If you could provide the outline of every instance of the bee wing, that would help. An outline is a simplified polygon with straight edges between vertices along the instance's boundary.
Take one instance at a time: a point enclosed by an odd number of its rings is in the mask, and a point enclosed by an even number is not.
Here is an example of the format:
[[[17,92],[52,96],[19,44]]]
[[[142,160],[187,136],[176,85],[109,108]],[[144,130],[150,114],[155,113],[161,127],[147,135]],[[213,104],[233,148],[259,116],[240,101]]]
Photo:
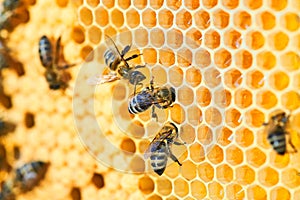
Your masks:
[[[130,51],[131,45],[126,45],[128,46],[124,46],[126,47],[122,50],[121,55],[124,56],[127,52],[128,54],[129,49]]]
[[[171,129],[170,131],[164,132],[161,133],[161,132],[158,133],[149,145],[149,146],[144,153],[144,158],[147,159],[150,157],[151,153],[151,149],[157,149],[161,144],[172,132]]]
[[[105,39],[106,44],[109,48],[111,52],[112,52],[116,55],[120,55],[118,56],[122,57],[122,55],[118,49],[118,48],[112,38],[106,35],[106,41]]]
[[[103,84],[108,82],[112,82],[116,80],[117,80],[121,79],[116,75],[109,74],[107,75],[98,75],[91,77],[87,80],[87,83],[90,85],[94,85]]]

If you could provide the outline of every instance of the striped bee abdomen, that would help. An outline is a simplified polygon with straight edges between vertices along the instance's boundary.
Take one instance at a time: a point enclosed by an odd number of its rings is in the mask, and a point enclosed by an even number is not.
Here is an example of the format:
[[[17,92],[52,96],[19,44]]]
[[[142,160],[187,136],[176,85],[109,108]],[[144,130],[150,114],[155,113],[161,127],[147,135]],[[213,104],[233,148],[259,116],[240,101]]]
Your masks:
[[[131,98],[129,99],[128,108],[129,113],[134,114],[136,114],[144,111],[151,107],[153,103],[153,98],[151,94],[148,90],[143,90],[145,91],[142,91]]]
[[[150,163],[152,168],[158,175],[162,175],[165,170],[167,163],[168,156],[167,149],[165,142],[162,142],[159,147],[160,148],[155,149],[154,148],[150,157]]]
[[[41,62],[44,67],[50,67],[52,64],[53,60],[52,53],[52,49],[50,41],[46,36],[42,36],[40,40],[39,41],[39,54]]]
[[[278,154],[283,155],[285,154],[286,150],[286,139],[284,131],[281,129],[279,129],[274,131],[269,134],[268,139],[273,148]]]

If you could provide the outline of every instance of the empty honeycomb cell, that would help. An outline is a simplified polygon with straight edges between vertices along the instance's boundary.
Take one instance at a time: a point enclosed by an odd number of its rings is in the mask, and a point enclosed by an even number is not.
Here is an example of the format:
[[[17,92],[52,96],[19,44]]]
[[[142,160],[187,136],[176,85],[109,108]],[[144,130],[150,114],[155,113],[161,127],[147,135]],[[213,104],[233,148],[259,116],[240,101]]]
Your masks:
[[[118,5],[123,9],[128,9],[126,8],[130,7],[131,3],[131,1],[129,0],[118,0]]]
[[[228,199],[241,200],[245,199],[245,193],[242,187],[238,184],[232,183],[234,184],[227,185],[225,190],[226,192],[226,196]]]
[[[276,24],[276,17],[271,13],[267,11],[265,11],[257,15],[257,22],[258,26],[265,30],[270,30],[274,28]]]
[[[154,190],[154,181],[148,176],[144,176],[140,178],[139,177],[138,187],[139,185],[139,190],[145,194],[149,194],[153,192]]]
[[[203,10],[201,10],[197,12],[194,15],[194,22],[197,27],[201,29],[207,29],[210,25],[210,17],[209,13]]]
[[[221,82],[221,76],[219,71],[215,68],[211,67],[211,68],[206,69],[204,73],[204,78],[206,85],[210,87],[211,88],[217,87]]]
[[[254,50],[257,50],[263,47],[265,42],[265,39],[263,35],[258,31],[253,31],[249,33],[248,33],[246,37],[246,43],[248,47]]]
[[[276,63],[276,58],[274,54],[272,52],[268,51],[264,51],[257,54],[257,59],[256,57],[257,63],[257,65],[262,68],[268,70],[269,70],[275,67]]]
[[[270,154],[270,165],[271,163],[274,167],[279,168],[284,168],[288,166],[286,165],[288,165],[290,161],[290,157],[286,153],[284,156],[277,154],[277,152],[276,151],[272,151]],[[269,143],[268,145],[270,145]]]
[[[183,108],[178,104],[174,104],[170,109],[171,113],[171,119],[178,124],[180,124],[184,122],[185,120],[185,112]]]
[[[206,163],[202,163],[198,165],[198,175],[204,182],[208,182],[212,181],[212,180],[214,177],[214,169],[210,164],[205,162]]]
[[[288,87],[289,83],[289,78],[287,74],[285,72],[281,71],[275,71],[275,72],[271,74],[269,78],[269,82],[272,87],[277,90],[283,90]]]
[[[186,38],[185,42],[189,47],[194,48],[199,48],[200,44],[201,46],[202,40],[202,33],[198,30],[196,28],[193,28],[189,29],[186,33],[185,39]]]
[[[128,104],[127,102],[123,102],[118,110],[118,113],[117,114],[123,119],[121,120],[130,121],[132,119],[132,115],[128,112]]]
[[[262,0],[245,0],[244,3],[247,7],[253,10],[260,8],[262,5]]]
[[[96,188],[100,189],[104,187],[105,185],[104,179],[103,175],[98,173],[94,173],[92,177],[91,182],[94,184]]]
[[[174,67],[171,68],[168,73],[169,77],[169,81],[172,82],[170,83],[176,87],[180,86],[182,84],[183,78],[183,72],[181,68],[179,67],[174,66]]]
[[[236,88],[241,84],[242,80],[242,74],[239,70],[235,69],[231,69],[227,71],[226,71],[224,75],[224,81],[227,86],[231,88]]]
[[[79,44],[83,43],[85,39],[84,30],[81,26],[77,26],[73,27],[71,34],[71,38],[77,43]]]
[[[199,125],[202,121],[202,111],[196,106],[192,106],[188,108],[187,113],[187,117],[188,121],[191,125],[195,126]]]
[[[218,129],[217,130],[217,138],[218,144],[223,145],[221,146],[226,146],[231,143],[232,138],[231,140],[232,131],[228,128],[226,127],[222,127]]]
[[[233,179],[233,172],[232,168],[228,165],[227,164],[223,164],[219,166],[216,169],[216,174],[217,180],[218,180],[222,183],[228,183],[232,181]]]
[[[205,121],[210,125],[214,127],[220,125],[222,122],[222,115],[220,111],[216,108],[212,107],[208,108],[207,108],[205,112]]]
[[[236,13],[235,13],[233,17],[234,19],[234,25],[239,28],[244,30],[248,29],[251,25],[252,21],[251,19],[251,15],[248,12],[244,11],[240,11]]]
[[[261,127],[264,122],[264,113],[257,109],[253,109],[247,112],[246,113],[245,118],[248,125],[256,127]]]
[[[186,161],[182,163],[181,170],[182,176],[187,180],[191,180],[195,178],[197,174],[197,170],[196,166],[193,162],[189,161]]]
[[[127,24],[130,28],[134,28],[138,26],[140,23],[140,18],[139,14],[136,10],[132,8],[133,9],[128,10],[126,13],[126,20]]]
[[[281,22],[284,28],[285,28],[290,31],[297,31],[299,29],[300,25],[299,20],[300,22],[300,16],[298,14],[292,13],[287,13],[281,17]]]
[[[82,7],[79,11],[80,21],[84,23],[84,25],[86,25],[87,26],[92,24],[93,20],[93,16],[91,10],[85,7]]]
[[[184,86],[180,88],[179,87],[177,98],[180,103],[186,106],[192,104],[194,100],[194,94],[193,90],[190,87]]]
[[[160,50],[159,51],[159,63],[163,65],[168,67],[169,66],[173,65],[175,62],[175,57],[174,52],[169,49],[162,49]]]
[[[148,43],[148,31],[144,29],[137,29],[134,31],[135,39],[135,44],[139,47],[143,47],[147,45]]]
[[[104,35],[106,35],[112,37],[117,34],[117,30],[111,26],[107,26],[104,30]]]
[[[289,191],[289,190],[286,189],[286,188],[279,186],[280,187],[273,188],[270,193],[270,199],[276,199],[287,200],[291,199],[291,195]],[[295,195],[294,197],[296,197]]]
[[[244,158],[243,151],[241,149],[236,146],[232,145],[233,146],[229,146],[226,150],[226,159],[229,164],[234,166],[237,165],[241,164],[243,161],[243,156]]]
[[[298,175],[296,175],[300,172],[295,169],[284,169],[284,170],[281,175],[281,179],[283,184],[288,187],[291,188],[299,187],[300,183],[300,176]]]
[[[285,33],[281,32],[276,32],[278,33],[271,34],[268,39],[269,44],[273,49],[277,50],[281,51],[279,50],[284,50],[287,46],[289,42],[289,38]]]
[[[165,9],[161,10],[160,10],[158,14],[158,21],[159,25],[163,27],[164,28],[170,28],[173,24],[174,17],[173,13],[169,10]]]
[[[236,49],[240,47],[242,42],[241,32],[240,34],[238,31],[231,29],[227,31],[224,34],[224,44],[229,47],[233,49]]]
[[[86,61],[86,62],[91,61],[92,61],[94,56],[93,49],[92,47],[87,45],[88,46],[85,46],[82,48],[81,49],[80,55],[82,59]]]
[[[243,127],[239,129],[238,129],[235,134],[235,140],[238,145],[242,147],[247,147],[253,144],[254,139],[254,135],[252,131],[250,129]]]
[[[230,105],[231,101],[231,94],[228,90],[222,89],[215,91],[214,96],[214,101],[217,106],[221,108],[224,108]]]
[[[167,44],[172,48],[176,49],[180,47],[181,47],[181,46],[183,42],[183,35],[181,31],[177,29],[171,29],[171,30],[167,32]]]
[[[196,50],[195,58],[195,62],[199,67],[203,68],[208,67],[211,63],[211,57],[210,53],[206,50],[205,49],[201,49],[197,51]]]
[[[107,0],[102,0],[103,6],[104,4],[107,8],[111,8],[114,7],[115,3],[115,1]]]
[[[213,14],[213,22],[214,26],[220,29],[223,29],[227,27],[229,23],[229,14],[226,12],[220,9],[218,10],[216,10]]]
[[[248,185],[252,183],[255,179],[255,171],[251,168],[245,165],[244,165],[242,166],[241,166],[235,169],[235,174],[237,183],[241,184],[242,185]],[[255,199],[257,198],[253,198],[251,199]]]
[[[256,99],[257,105],[263,108],[268,109],[272,108],[272,107],[276,106],[277,102],[278,102],[277,98],[275,94],[268,90],[266,91],[262,91],[258,93],[257,94]]]
[[[134,0],[133,3],[134,7],[138,8],[139,9],[144,9],[147,5],[147,0]]]
[[[31,112],[26,112],[25,115],[24,119],[25,125],[27,128],[32,128],[35,124],[35,119],[34,114],[30,113]]]
[[[193,60],[193,54],[190,50],[186,48],[183,48],[179,50],[177,54],[177,62],[180,67],[186,67],[190,66]]]
[[[247,188],[247,195],[248,199],[254,199],[252,200],[258,199],[262,199],[260,200],[267,199],[267,194],[264,188],[261,187],[257,185],[251,185],[251,186]]]
[[[242,69],[247,69],[251,67],[252,65],[253,60],[252,55],[249,51],[245,50],[241,50],[237,52],[234,57],[235,64]]]
[[[290,71],[298,70],[300,67],[300,57],[297,53],[290,51],[280,56],[281,65],[286,69]],[[299,20],[300,22],[300,19]]]
[[[121,143],[120,145],[120,149],[121,149],[126,153],[135,153],[136,149],[136,148],[135,144],[133,140],[129,138],[124,138]]]
[[[192,144],[195,140],[196,135],[195,130],[191,125],[187,124],[186,124],[180,127],[180,139],[188,144]]]
[[[227,125],[229,125],[229,126],[234,128],[240,125],[242,121],[242,116],[239,110],[235,109],[236,108],[232,108],[225,111],[225,120]]]
[[[206,32],[204,36],[204,42],[205,46],[211,49],[214,49],[220,46],[220,37],[219,33],[213,30],[210,30]]]
[[[153,195],[152,195],[149,197],[147,197],[147,200],[162,200],[162,197],[159,196],[155,194]]]
[[[184,30],[188,28],[192,25],[192,16],[189,11],[185,10],[180,10],[182,11],[177,12],[176,17],[176,24],[179,28]]]
[[[189,186],[186,180],[179,178],[175,180],[174,183],[174,191],[176,195],[182,198],[186,196],[187,194],[188,196],[189,190]]]
[[[264,84],[264,78],[265,78],[263,73],[258,70],[255,70],[248,72],[246,78],[247,76],[246,82],[248,86],[252,89],[257,89],[261,88]]]
[[[261,184],[268,187],[273,186],[277,184],[279,180],[279,176],[276,170],[275,170],[270,167],[266,167],[264,168],[259,170],[258,173],[258,179]]]
[[[144,48],[142,54],[143,54],[144,62],[148,64],[148,65],[152,65],[156,64],[157,60],[157,53],[155,49],[153,48]]]
[[[214,182],[208,184],[208,191],[210,199],[223,199],[224,197],[224,189],[220,183],[214,181]]]
[[[101,40],[102,34],[101,30],[97,27],[95,26],[93,26],[88,29],[88,33],[89,41],[94,44],[99,44],[99,43]]]
[[[131,123],[130,124],[128,128],[128,132],[126,133],[131,134],[129,135],[136,138],[140,138],[143,137],[145,133],[145,129],[142,123],[138,121],[134,121]]]
[[[218,164],[222,162],[224,157],[223,150],[222,148],[217,145],[214,145],[208,149],[207,153],[207,157],[210,162],[214,164]]]
[[[290,91],[285,93],[281,96],[281,103],[286,109],[291,110],[296,110],[300,105],[300,97],[299,93],[298,93],[294,91]]]
[[[189,151],[191,160],[197,163],[202,162],[205,158],[204,151],[203,147],[198,143],[196,142],[192,144],[189,147]]]
[[[200,1],[198,0],[188,0],[184,1],[184,3],[185,7],[189,9],[189,10],[193,10],[197,9],[200,5]]]
[[[196,92],[196,98],[198,105],[202,106],[200,107],[205,107],[209,105],[211,101],[211,95],[210,90],[203,86],[199,88],[198,88]]]
[[[146,140],[147,141],[140,141],[139,143],[139,147],[138,148],[140,153],[144,153],[148,148],[149,147],[150,141]]]
[[[207,193],[205,184],[200,181],[196,180],[195,180],[190,183],[191,192],[192,196],[198,200],[203,199],[206,197]]]
[[[237,89],[239,90],[235,91],[234,97],[235,99],[235,104],[241,108],[245,108],[249,107],[252,103],[252,94],[249,90],[243,89]]]
[[[287,5],[287,0],[270,0],[269,3],[270,8],[274,9],[275,11],[279,11],[284,9]]]
[[[182,6],[182,1],[174,0],[166,0],[166,4],[170,9],[177,10]]]
[[[95,20],[98,25],[102,27],[104,27],[108,24],[109,20],[109,16],[107,10],[105,8],[101,7],[100,7],[96,9],[95,12]]]
[[[166,178],[160,178],[156,180],[156,184],[157,190],[160,195],[165,196],[169,195],[172,191],[172,184],[170,180]]]
[[[115,9],[113,11],[112,9],[111,16],[111,21],[116,27],[120,27],[123,26],[124,22],[124,19],[123,12],[119,11],[121,10]]]
[[[230,53],[230,52],[223,48],[220,48],[222,49],[216,51],[214,55],[214,59],[215,63],[218,67],[224,69],[222,68],[226,68],[230,66],[231,65],[232,57]]]
[[[222,0],[222,4],[225,8],[230,9],[235,9],[239,4],[239,0]]]
[[[81,193],[80,188],[74,187],[73,187],[70,193],[70,195],[72,199],[73,200],[81,200]]]
[[[190,68],[186,71],[186,75],[185,79],[188,84],[193,87],[195,87],[201,83],[202,78],[200,70],[193,67],[191,68]]]
[[[86,1],[88,5],[92,7],[96,7],[100,2],[100,0],[88,0]]]
[[[130,170],[135,173],[144,173],[145,171],[145,163],[144,159],[138,156],[133,156],[129,165],[129,170]]]
[[[202,125],[198,128],[197,133],[197,137],[198,141],[204,145],[207,145],[211,143],[213,138],[213,134],[211,129],[207,126],[206,125]]]
[[[152,27],[156,26],[156,14],[153,10],[149,9],[148,9],[144,11],[143,10],[142,17],[142,21],[145,27],[146,26],[148,28],[154,28]]]
[[[258,168],[259,167],[264,164],[265,164],[266,160],[266,156],[264,152],[259,149],[260,148],[255,147],[255,148],[250,149],[246,151],[246,158],[248,163],[253,166]]]

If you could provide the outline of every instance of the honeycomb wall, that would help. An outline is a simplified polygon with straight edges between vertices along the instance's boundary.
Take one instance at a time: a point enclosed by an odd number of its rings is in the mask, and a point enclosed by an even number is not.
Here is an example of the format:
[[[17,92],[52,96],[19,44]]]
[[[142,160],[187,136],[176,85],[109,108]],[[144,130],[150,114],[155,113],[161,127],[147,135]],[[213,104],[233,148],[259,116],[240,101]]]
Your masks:
[[[268,143],[262,123],[268,121],[270,116],[280,110],[292,113],[291,130],[293,143],[299,150],[300,142],[296,132],[300,130],[299,122],[300,56],[300,36],[299,32],[300,20],[300,3],[296,0],[287,1],[237,0],[205,0],[197,1],[149,0],[119,1],[103,0],[44,1],[38,0],[29,7],[29,22],[20,25],[9,35],[8,44],[17,59],[23,64],[25,72],[24,76],[18,76],[13,70],[7,69],[2,70],[5,92],[11,96],[13,107],[6,111],[6,117],[19,124],[14,133],[5,138],[6,146],[16,145],[20,147],[20,158],[14,162],[16,166],[31,160],[42,160],[51,162],[45,178],[33,191],[18,195],[18,199],[222,199],[300,199],[299,152],[282,156],[277,155]],[[136,51],[144,55],[133,62],[140,63],[147,63],[145,74],[154,76],[156,85],[166,84],[175,88],[177,96],[174,106],[167,111],[158,111],[159,122],[150,121],[150,111],[133,117],[127,113],[127,98],[130,94],[126,82],[108,84],[97,88],[94,95],[80,96],[79,101],[73,101],[76,108],[75,118],[79,119],[79,124],[74,124],[72,103],[75,80],[81,67],[97,64],[103,64],[104,39],[105,35],[114,36],[118,45],[122,46],[132,43]],[[166,120],[171,120],[179,127],[180,139],[188,144],[183,147],[172,148],[182,164],[181,168],[171,161],[161,178],[147,169],[147,163],[138,157],[129,157],[134,153],[143,153],[152,138]],[[50,91],[44,77],[44,70],[39,61],[37,44],[40,37],[45,34],[57,38],[62,35],[63,50],[66,60],[71,63],[84,63],[69,70],[73,78],[70,82],[70,87],[64,91]],[[87,127],[85,138],[94,138],[97,133],[88,123],[92,113],[81,108],[91,105],[91,99],[95,99],[95,110],[99,124],[106,123],[107,127],[103,128],[104,136],[122,150],[127,151],[128,155],[120,156],[106,150],[105,146],[97,145],[101,138],[95,137],[95,149],[86,149],[78,135],[79,127]],[[119,172],[94,159],[90,153],[98,155],[105,154],[112,163],[128,163],[128,170],[137,174]],[[110,107],[110,96],[116,106],[112,113],[102,107]],[[124,124],[116,124],[113,118],[117,116]],[[34,123],[30,122],[30,115],[34,116]],[[74,97],[82,95],[75,90]],[[95,75],[102,71],[89,71]],[[150,138],[146,142],[143,137]]]

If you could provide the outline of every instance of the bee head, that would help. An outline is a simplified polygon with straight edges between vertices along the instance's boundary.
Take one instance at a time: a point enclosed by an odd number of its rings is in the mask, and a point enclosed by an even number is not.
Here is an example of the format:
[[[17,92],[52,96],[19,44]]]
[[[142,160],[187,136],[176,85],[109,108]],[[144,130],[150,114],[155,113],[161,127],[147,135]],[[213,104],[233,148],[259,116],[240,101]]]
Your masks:
[[[172,101],[175,102],[176,98],[176,93],[174,88],[172,87],[170,88],[172,97]]]
[[[58,83],[51,83],[50,85],[49,83],[49,88],[52,90],[56,90],[60,89],[61,85]]]

